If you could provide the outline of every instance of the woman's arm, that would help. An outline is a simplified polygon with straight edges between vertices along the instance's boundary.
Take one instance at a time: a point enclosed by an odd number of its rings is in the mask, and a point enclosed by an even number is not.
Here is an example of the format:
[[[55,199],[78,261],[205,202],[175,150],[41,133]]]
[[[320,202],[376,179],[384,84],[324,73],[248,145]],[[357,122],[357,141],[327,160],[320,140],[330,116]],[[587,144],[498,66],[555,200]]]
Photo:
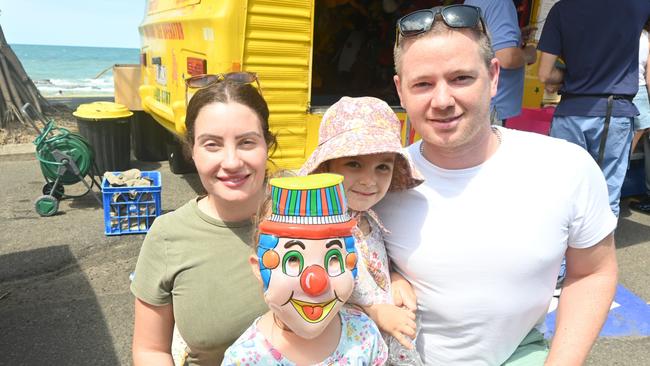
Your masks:
[[[135,366],[142,365],[153,365],[172,366],[174,365],[171,353],[171,346],[174,322],[173,305],[154,306],[144,302],[137,298],[135,299],[135,318],[132,351],[133,361]]]

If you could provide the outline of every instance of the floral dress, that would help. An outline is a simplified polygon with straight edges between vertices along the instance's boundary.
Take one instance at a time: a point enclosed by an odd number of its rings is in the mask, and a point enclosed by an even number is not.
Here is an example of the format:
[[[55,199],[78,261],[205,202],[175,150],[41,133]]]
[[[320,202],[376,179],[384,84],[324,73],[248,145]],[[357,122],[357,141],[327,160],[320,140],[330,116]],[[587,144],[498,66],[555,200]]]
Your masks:
[[[361,306],[368,306],[374,304],[393,304],[388,256],[385,248],[384,235],[390,232],[384,227],[376,214],[371,210],[356,214],[359,219],[363,214],[368,220],[370,231],[365,237],[360,230],[356,230],[355,237],[355,245],[359,255],[357,266],[358,273],[353,293],[347,302]],[[411,350],[404,347],[393,336],[385,335],[385,340],[389,349],[388,365],[395,366],[422,366],[421,358],[415,349]]]
[[[384,365],[387,359],[387,347],[383,340],[379,331],[373,321],[362,312],[343,306],[339,312],[341,321],[341,337],[335,351],[323,361],[314,365],[321,366],[337,365],[372,366]],[[225,353],[222,366],[246,366],[250,365],[271,366],[291,366],[296,365],[283,356],[266,338],[258,329],[259,317],[238,339]]]
[[[362,215],[366,217],[370,226],[370,233],[364,237],[359,230],[355,236],[355,245],[359,255],[359,260],[357,264],[358,277],[355,280],[355,285],[353,293],[348,301],[350,303],[362,306],[368,306],[374,304],[393,304],[392,299],[390,275],[388,258],[384,242],[384,235],[388,233],[377,216],[371,209],[363,213],[359,213],[357,217],[361,218]]]

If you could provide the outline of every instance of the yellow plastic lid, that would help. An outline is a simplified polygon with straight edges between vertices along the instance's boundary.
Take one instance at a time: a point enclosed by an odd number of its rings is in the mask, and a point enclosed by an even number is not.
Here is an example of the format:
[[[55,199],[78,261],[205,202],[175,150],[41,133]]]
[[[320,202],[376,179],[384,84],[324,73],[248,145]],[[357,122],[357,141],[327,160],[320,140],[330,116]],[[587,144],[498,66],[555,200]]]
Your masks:
[[[74,113],[73,111],[73,116],[84,119],[94,120],[126,118],[132,116],[133,114],[127,107],[121,104],[110,102],[92,102],[94,103],[80,104]]]

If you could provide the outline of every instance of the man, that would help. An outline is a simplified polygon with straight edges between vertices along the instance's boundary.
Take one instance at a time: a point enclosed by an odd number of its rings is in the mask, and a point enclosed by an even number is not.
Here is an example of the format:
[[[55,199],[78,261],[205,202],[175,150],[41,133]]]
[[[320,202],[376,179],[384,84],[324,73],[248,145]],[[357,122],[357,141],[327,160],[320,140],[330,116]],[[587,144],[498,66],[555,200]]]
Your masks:
[[[519,27],[516,9],[512,0],[466,0],[464,4],[476,6],[480,8],[490,34],[493,48],[500,65],[499,79],[497,93],[492,100],[492,106],[496,112],[496,118],[504,123],[506,119],[517,116],[521,113],[523,95],[525,71],[525,65],[534,63],[536,59],[536,51],[534,45],[526,45],[522,39],[522,35]]]
[[[630,203],[630,208],[645,214],[650,214],[650,115],[650,101],[649,97],[650,83],[650,39],[648,31],[650,30],[650,21],[648,21],[645,26],[640,38],[639,51],[639,90],[633,101],[639,110],[640,114],[634,119],[635,134],[633,138],[631,151],[634,152],[639,141],[643,138],[643,144],[645,176],[645,183],[646,193],[645,197],[638,201]]]
[[[422,140],[406,149],[415,165],[425,177],[425,183],[411,190],[388,195],[377,210],[391,232],[385,243],[394,268],[413,285],[421,318],[421,332],[415,341],[427,365],[500,365],[518,359],[529,364],[578,365],[584,361],[607,315],[615,290],[617,269],[613,236],[616,219],[609,209],[605,182],[593,159],[578,146],[544,136],[490,125],[490,99],[496,93],[499,68],[476,8],[457,5],[408,14],[398,22],[400,33],[395,50],[396,75],[394,79],[401,103]],[[564,253],[567,258],[568,270],[565,288],[559,303],[556,332],[549,352],[541,333],[536,329],[543,321],[555,287],[557,273]]]
[[[650,0],[632,0],[614,3],[607,0],[574,0],[557,2],[548,13],[538,47],[541,52],[538,73],[540,81],[547,84],[547,89],[554,92],[560,86],[561,100],[555,111],[550,135],[575,143],[588,151],[600,166],[607,181],[611,209],[618,217],[621,188],[626,174],[633,131],[633,118],[640,113],[631,101],[638,90],[638,68],[639,38],[643,26],[650,17]],[[555,66],[559,56],[564,60],[566,69]]]

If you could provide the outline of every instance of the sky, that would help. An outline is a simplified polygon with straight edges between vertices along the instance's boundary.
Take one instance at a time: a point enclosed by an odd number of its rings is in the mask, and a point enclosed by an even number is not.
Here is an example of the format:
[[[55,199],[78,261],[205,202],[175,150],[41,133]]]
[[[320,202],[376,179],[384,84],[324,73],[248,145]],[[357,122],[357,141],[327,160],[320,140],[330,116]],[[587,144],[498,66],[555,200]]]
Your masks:
[[[136,48],[140,47],[138,28],[144,17],[145,0],[0,0],[0,25],[9,44],[26,44]]]

